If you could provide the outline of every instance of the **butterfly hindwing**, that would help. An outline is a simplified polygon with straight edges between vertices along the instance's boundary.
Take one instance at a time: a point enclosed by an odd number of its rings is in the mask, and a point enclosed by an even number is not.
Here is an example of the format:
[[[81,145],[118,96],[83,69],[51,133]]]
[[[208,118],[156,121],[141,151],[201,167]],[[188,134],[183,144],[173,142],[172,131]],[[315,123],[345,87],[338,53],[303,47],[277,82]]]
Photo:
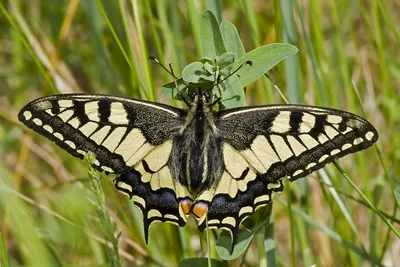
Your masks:
[[[121,173],[128,170],[144,156],[157,146],[172,138],[183,125],[184,110],[152,102],[106,95],[67,94],[65,95],[57,95],[40,98],[31,102],[20,111],[18,117],[24,124],[53,141],[58,145],[76,157],[81,158],[88,152],[92,152],[96,155],[95,167],[100,170],[104,170],[110,172]]]
[[[172,141],[166,141],[165,143],[157,147],[153,150],[140,161],[129,171],[116,178],[115,185],[117,189],[127,194],[133,200],[135,205],[139,207],[143,215],[145,238],[147,244],[148,238],[148,232],[151,224],[156,221],[169,222],[181,226],[185,226],[187,217],[182,208],[181,203],[186,200],[190,200],[188,190],[180,184],[178,180],[174,179],[168,166],[168,161],[171,150]]]
[[[244,108],[240,108],[217,112],[215,116],[215,124],[219,134],[223,137],[224,142],[223,149],[225,169],[221,179],[214,189],[210,189],[199,196],[195,203],[206,203],[208,207],[208,227],[224,228],[230,231],[234,239],[238,230],[240,223],[258,207],[267,204],[271,199],[272,191],[283,191],[282,178],[286,176],[292,181],[306,175],[343,156],[370,147],[378,138],[378,134],[372,125],[362,118],[350,113],[332,109],[306,106],[281,105]],[[205,218],[199,220],[199,229],[204,230],[206,226]]]

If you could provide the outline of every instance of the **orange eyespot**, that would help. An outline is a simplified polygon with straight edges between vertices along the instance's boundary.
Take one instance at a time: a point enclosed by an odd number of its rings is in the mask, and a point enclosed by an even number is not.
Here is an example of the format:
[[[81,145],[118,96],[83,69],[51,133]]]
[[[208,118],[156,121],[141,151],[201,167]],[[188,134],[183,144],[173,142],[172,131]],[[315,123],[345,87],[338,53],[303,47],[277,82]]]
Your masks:
[[[180,204],[182,210],[187,216],[190,212],[191,206],[192,205],[192,201],[189,199],[185,199],[181,201]]]
[[[202,218],[206,213],[208,209],[208,205],[204,203],[196,203],[193,208],[192,211],[193,214],[198,218]]]

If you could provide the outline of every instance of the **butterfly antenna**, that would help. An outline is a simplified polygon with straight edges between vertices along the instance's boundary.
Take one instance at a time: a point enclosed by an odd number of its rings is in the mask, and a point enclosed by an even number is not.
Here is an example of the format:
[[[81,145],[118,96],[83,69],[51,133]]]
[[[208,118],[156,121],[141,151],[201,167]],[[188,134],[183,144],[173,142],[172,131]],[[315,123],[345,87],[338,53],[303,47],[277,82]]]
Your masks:
[[[185,104],[189,107],[191,106],[190,103],[185,97],[181,91],[178,86],[177,80],[179,79],[174,73],[171,62],[169,65],[169,69],[164,66],[156,57],[152,56],[148,57],[149,61],[153,61],[160,65],[162,68],[174,78],[174,81],[176,89],[179,95]],[[187,88],[190,86],[187,84],[182,80],[182,82],[186,87]]]
[[[148,61],[153,61],[160,65],[163,69],[171,75],[174,79],[178,79],[178,76],[177,78],[172,70],[172,67],[171,69],[171,70],[170,70],[163,65],[156,57],[152,56],[151,55],[148,59],[150,60]],[[170,66],[171,68],[171,63]]]
[[[218,85],[226,80],[236,73],[243,67],[246,65],[252,66],[252,61],[248,60],[248,61],[243,62],[236,70],[232,72],[226,77],[222,80],[218,81],[214,86],[218,86]]]

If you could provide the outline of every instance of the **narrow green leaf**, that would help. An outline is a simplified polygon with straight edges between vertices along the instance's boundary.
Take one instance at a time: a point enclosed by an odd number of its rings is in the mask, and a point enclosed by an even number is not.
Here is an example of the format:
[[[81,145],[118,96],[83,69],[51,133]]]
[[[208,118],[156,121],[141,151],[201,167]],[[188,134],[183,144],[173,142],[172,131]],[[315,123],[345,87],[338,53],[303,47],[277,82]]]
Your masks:
[[[267,264],[268,267],[273,267],[277,266],[276,251],[277,250],[275,238],[274,233],[274,218],[275,217],[271,216],[270,217],[269,223],[265,226],[264,243],[265,252],[266,256]],[[271,202],[270,215],[271,215],[273,211],[273,206]]]
[[[216,250],[220,258],[224,260],[232,260],[240,256],[246,249],[249,245],[253,237],[254,233],[248,230],[240,230],[237,236],[237,241],[234,247],[231,255],[231,236],[227,234],[224,232],[220,235],[219,236],[216,243]]]
[[[4,241],[2,230],[0,229],[0,262],[0,266],[8,267],[10,266],[8,257],[7,248]]]
[[[208,259],[206,258],[188,258],[181,261],[179,266],[182,267],[199,267],[208,266]],[[212,267],[225,267],[228,265],[224,263],[215,259],[211,259],[211,261]]]
[[[201,17],[200,26],[201,31],[200,33],[202,44],[203,57],[215,58],[220,55],[221,55],[227,51],[224,45],[222,35],[216,18],[210,10],[206,10],[206,11],[202,13]]]
[[[257,48],[249,52],[239,59],[233,66],[233,70],[235,70],[242,64],[247,61],[252,61],[252,66],[245,66],[240,69],[237,74],[243,87],[244,87],[258,79],[273,67],[285,58],[298,52],[298,50],[295,46],[288,44],[278,43],[271,44]]]
[[[238,59],[245,55],[245,50],[242,43],[235,25],[227,21],[223,21],[220,26],[220,28],[225,46],[228,52],[232,52],[235,53],[236,58]]]
[[[400,187],[397,187],[394,192],[395,197],[398,204],[400,205]]]

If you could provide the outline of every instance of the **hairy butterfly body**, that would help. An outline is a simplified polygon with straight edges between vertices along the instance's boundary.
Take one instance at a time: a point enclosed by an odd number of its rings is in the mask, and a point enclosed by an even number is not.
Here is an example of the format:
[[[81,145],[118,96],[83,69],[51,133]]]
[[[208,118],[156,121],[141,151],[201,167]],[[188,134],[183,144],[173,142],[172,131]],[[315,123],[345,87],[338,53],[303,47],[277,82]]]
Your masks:
[[[378,138],[378,133],[368,121],[351,113],[333,109],[298,105],[273,105],[237,108],[214,112],[210,94],[199,90],[194,93],[187,110],[148,101],[105,95],[66,94],[49,96],[32,101],[21,110],[18,117],[25,125],[48,138],[77,158],[83,158],[86,153],[91,152],[97,156],[94,165],[97,169],[118,174],[116,188],[129,195],[142,212],[146,241],[151,223],[155,221],[170,222],[183,227],[189,214],[194,214],[198,220],[199,230],[205,230],[207,217],[209,228],[225,228],[231,233],[234,242],[240,223],[258,208],[270,202],[273,191],[283,191],[282,178],[287,177],[292,181],[302,177],[345,155],[370,147]]]

